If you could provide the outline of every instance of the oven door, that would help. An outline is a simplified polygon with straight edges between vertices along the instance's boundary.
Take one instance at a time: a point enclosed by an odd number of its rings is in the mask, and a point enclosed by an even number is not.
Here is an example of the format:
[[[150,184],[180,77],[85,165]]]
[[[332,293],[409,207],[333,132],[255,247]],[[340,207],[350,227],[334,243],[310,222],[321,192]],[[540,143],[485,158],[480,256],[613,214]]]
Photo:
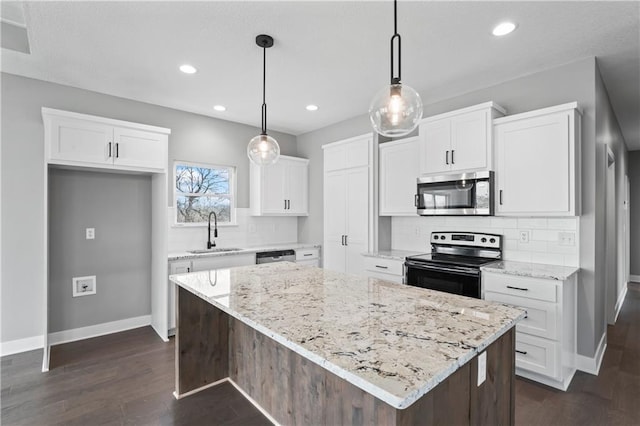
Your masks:
[[[406,261],[406,283],[413,286],[481,299],[481,290],[480,269],[452,266],[445,266],[417,263]]]

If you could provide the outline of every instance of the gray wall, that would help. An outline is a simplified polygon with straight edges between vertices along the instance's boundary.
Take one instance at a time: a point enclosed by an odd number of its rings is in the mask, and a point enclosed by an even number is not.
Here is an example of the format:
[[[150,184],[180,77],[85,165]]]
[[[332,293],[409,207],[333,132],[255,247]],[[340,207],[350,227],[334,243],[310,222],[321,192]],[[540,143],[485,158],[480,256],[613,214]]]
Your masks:
[[[50,214],[49,251],[50,255],[49,280],[50,295],[49,332],[55,332],[146,315],[150,315],[151,269],[151,176],[49,169],[49,200]],[[96,294],[72,298],[72,277],[96,275]],[[95,228],[96,238],[92,240],[85,240],[85,228]]]
[[[596,306],[602,303],[596,296],[596,254],[595,250],[596,212],[596,199],[595,80],[595,58],[588,58],[583,60],[555,68],[535,73],[445,100],[431,101],[428,93],[420,93],[425,104],[423,117],[425,117],[492,100],[506,108],[509,115],[564,103],[577,101],[582,112],[582,216],[580,222],[580,253],[582,272],[578,298],[578,353],[592,357],[604,330],[604,312],[596,312]],[[298,136],[298,152],[311,160],[313,167],[310,171],[311,194],[322,194],[322,152],[320,145],[371,131],[367,115],[363,115],[332,126]],[[321,241],[323,236],[323,220],[322,201],[311,202],[309,217],[301,220],[299,224],[299,241]]]
[[[2,342],[43,335],[45,303],[42,288],[45,267],[42,255],[44,243],[44,166],[42,106],[164,127],[173,129],[169,139],[169,167],[175,159],[237,166],[238,207],[249,207],[249,164],[246,154],[246,146],[251,137],[259,133],[258,128],[79,89],[32,79],[1,73],[2,154],[1,173],[2,213],[1,267],[0,338]],[[280,142],[282,154],[297,155],[295,136],[275,132],[269,132]],[[22,200],[19,210],[11,200]],[[259,119],[259,104],[255,114]],[[168,196],[171,204],[174,197]]]
[[[629,153],[630,205],[630,274],[640,276],[640,151],[633,151]]]

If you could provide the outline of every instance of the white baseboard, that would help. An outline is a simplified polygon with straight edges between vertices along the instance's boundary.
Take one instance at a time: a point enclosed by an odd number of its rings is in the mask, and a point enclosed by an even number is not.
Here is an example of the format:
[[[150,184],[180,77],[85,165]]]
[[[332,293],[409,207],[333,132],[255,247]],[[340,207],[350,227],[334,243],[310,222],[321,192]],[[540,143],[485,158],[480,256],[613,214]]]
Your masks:
[[[617,320],[619,314],[625,299],[627,293],[628,287],[628,286],[626,282],[618,299],[614,308],[615,313],[614,318],[614,324]]]
[[[579,370],[597,376],[599,372],[607,345],[606,342],[606,333],[604,333],[600,341],[597,349],[595,354],[593,358],[584,356],[576,353],[575,360],[575,367]]]
[[[27,338],[19,339],[14,340],[0,343],[0,356],[4,356],[38,349],[42,349],[44,345],[44,336],[42,335]]]
[[[630,275],[629,278],[631,282],[633,282],[640,283],[640,275]]]
[[[151,315],[136,317],[79,328],[52,333],[49,334],[49,343],[51,346],[100,336],[136,328],[146,326],[151,324]]]

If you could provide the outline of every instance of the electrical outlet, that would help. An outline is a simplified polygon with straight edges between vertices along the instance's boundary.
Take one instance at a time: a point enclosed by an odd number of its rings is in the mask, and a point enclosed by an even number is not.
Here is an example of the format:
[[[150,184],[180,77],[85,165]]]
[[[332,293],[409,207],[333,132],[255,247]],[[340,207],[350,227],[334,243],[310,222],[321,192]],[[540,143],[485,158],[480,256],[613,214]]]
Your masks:
[[[72,283],[73,287],[72,296],[75,297],[96,294],[96,276],[85,276],[83,277],[76,277],[72,278]]]
[[[477,386],[480,386],[486,379],[487,360],[487,356],[486,351],[481,353],[478,357],[478,365]]]
[[[528,243],[530,239],[530,232],[529,230],[525,230],[523,231],[519,231],[519,241],[522,243]]]
[[[558,236],[559,245],[568,246],[575,246],[575,233],[573,232],[560,232],[559,231]]]
[[[89,240],[95,239],[95,228],[86,228],[86,239]]]

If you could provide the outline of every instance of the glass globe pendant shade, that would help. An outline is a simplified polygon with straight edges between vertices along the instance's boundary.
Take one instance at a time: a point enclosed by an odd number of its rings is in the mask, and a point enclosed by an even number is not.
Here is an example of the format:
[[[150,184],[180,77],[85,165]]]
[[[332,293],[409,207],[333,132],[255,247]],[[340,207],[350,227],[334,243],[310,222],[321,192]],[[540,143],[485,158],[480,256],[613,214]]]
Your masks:
[[[419,94],[412,87],[399,83],[386,86],[376,94],[371,102],[369,110],[370,119],[375,131],[380,134],[387,137],[399,137],[407,135],[415,129],[422,117],[423,109],[423,105]]]
[[[252,162],[260,166],[274,164],[278,159],[280,155],[280,148],[276,140],[270,136],[265,134],[261,134],[252,138],[247,147],[247,155]]]

